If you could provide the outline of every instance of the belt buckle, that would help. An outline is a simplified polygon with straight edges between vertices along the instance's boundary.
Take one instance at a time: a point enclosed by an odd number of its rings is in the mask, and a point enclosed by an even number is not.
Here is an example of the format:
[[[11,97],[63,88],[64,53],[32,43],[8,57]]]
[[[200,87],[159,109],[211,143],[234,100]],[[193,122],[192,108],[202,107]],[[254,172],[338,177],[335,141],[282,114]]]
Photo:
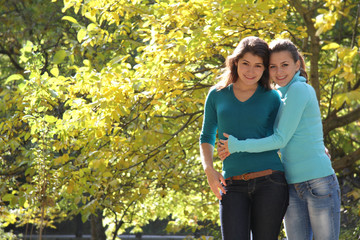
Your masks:
[[[248,174],[245,174],[241,175],[242,180],[247,181],[249,180],[248,176],[250,175]]]

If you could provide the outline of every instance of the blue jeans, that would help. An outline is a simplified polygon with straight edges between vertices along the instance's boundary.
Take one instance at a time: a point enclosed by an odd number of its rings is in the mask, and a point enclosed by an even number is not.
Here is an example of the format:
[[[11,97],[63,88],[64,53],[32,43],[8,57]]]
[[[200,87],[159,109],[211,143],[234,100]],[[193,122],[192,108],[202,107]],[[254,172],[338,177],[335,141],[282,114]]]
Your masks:
[[[253,240],[277,240],[280,231],[282,220],[288,205],[288,186],[284,176],[283,172],[276,172],[270,175],[246,181],[240,180],[231,180],[227,181],[227,186],[225,186],[226,194],[222,194],[222,199],[220,202],[220,214],[222,237],[223,240],[249,240],[251,230]]]
[[[288,240],[313,240],[313,234],[316,240],[339,240],[340,224],[340,190],[338,181],[335,174],[329,176],[311,180],[296,184],[289,184],[289,205],[285,217],[285,227]]]

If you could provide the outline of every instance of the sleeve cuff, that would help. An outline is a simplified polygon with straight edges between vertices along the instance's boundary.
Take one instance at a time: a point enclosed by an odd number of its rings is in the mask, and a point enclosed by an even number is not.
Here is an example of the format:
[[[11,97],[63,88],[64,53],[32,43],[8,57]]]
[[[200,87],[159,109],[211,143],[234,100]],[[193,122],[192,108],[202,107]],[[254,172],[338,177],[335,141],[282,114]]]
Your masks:
[[[231,135],[229,135],[228,142],[228,148],[230,153],[232,154],[236,152],[241,152],[240,143],[240,141],[238,139]]]

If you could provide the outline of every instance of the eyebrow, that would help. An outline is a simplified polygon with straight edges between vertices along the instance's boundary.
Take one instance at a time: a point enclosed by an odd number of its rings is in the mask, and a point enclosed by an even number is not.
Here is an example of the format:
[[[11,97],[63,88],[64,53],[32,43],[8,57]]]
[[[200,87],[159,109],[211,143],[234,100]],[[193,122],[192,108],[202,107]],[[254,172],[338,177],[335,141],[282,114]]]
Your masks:
[[[280,62],[280,64],[288,63],[287,59],[286,61]],[[274,64],[268,63],[270,64],[268,65],[276,65]]]
[[[241,61],[249,63],[251,61],[245,60],[247,59],[242,59]],[[261,62],[257,63],[254,64],[258,64],[265,65]]]

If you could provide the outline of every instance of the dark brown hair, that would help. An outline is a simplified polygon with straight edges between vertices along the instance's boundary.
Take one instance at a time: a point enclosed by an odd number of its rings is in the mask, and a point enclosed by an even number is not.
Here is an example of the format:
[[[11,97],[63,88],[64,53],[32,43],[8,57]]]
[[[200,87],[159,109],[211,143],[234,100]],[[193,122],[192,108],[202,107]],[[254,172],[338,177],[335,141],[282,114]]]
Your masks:
[[[265,88],[265,89],[270,90],[271,88],[270,84],[268,68],[269,64],[269,58],[270,54],[268,44],[263,40],[257,37],[251,36],[242,39],[231,55],[227,57],[226,62],[226,66],[225,71],[220,82],[216,86],[217,89],[220,90],[237,81],[239,77],[237,70],[237,64],[240,58],[242,58],[245,54],[249,52],[254,55],[258,56],[262,59],[265,68],[264,72],[259,81],[259,84]]]
[[[283,51],[289,51],[295,63],[299,60],[300,62],[300,75],[306,78],[306,82],[308,82],[308,75],[305,69],[305,62],[303,57],[293,42],[288,39],[277,39],[272,41],[269,45],[270,50],[270,54]]]

